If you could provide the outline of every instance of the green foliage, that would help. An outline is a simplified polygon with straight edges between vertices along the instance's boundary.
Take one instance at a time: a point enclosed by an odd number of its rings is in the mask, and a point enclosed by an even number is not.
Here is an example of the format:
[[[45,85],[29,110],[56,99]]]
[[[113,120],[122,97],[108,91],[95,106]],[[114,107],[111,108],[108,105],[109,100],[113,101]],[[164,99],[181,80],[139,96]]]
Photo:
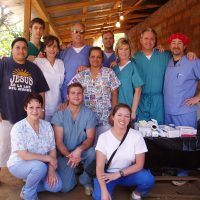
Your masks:
[[[17,37],[22,36],[22,32],[18,31],[16,31],[16,25],[14,25],[7,27],[3,25],[1,26],[0,27],[0,57],[5,56],[10,56],[11,48],[11,44],[13,40]]]

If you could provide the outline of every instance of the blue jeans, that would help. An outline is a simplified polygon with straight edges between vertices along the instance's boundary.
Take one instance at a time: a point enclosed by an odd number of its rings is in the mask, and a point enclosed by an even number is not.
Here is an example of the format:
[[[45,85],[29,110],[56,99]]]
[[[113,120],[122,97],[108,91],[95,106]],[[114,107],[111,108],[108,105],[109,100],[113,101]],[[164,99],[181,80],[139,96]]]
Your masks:
[[[140,171],[124,177],[122,177],[116,180],[110,182],[106,184],[109,194],[110,192],[111,197],[116,186],[120,185],[121,186],[136,186],[136,191],[140,193],[141,196],[146,196],[154,184],[154,177],[149,170],[146,170],[144,169]],[[101,189],[98,181],[96,177],[94,180],[94,191],[92,197],[93,195],[94,200],[101,200]]]
[[[26,180],[26,182],[22,190],[25,200],[35,200],[37,197],[37,192],[46,191],[53,192],[57,192],[61,190],[62,186],[62,182],[59,176],[57,174],[58,182],[52,187],[51,187],[47,184],[46,179],[48,169],[48,165],[45,163],[41,161],[36,160],[33,160],[29,161],[21,161],[17,162],[14,166],[9,167],[9,171],[16,177],[20,179]]]
[[[67,192],[73,189],[77,183],[75,171],[75,168],[71,168],[68,164],[67,166],[68,159],[66,157],[60,156],[58,158],[58,172],[62,180],[62,184],[63,183],[61,191],[63,192]],[[89,164],[94,160],[95,160],[95,152],[94,148],[90,148],[88,149],[82,153],[81,157],[81,161],[83,164],[84,169],[86,169]],[[80,175],[79,180],[80,184],[85,185],[92,185],[92,180],[84,170],[83,174]]]

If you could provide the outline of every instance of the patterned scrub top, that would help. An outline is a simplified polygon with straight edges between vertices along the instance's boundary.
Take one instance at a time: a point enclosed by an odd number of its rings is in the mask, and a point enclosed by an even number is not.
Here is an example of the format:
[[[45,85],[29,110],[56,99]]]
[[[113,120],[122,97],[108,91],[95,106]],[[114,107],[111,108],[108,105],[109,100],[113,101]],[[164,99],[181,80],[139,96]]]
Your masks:
[[[26,119],[27,118],[25,118],[14,125],[11,131],[11,154],[6,166],[10,167],[14,165],[18,162],[22,160],[18,155],[16,151],[24,150],[29,152],[43,155],[47,155],[51,150],[55,149],[55,144],[54,133],[51,124],[48,122],[40,119],[39,124],[39,133],[37,134]]]
[[[84,101],[85,105],[95,112],[97,114],[98,118],[98,125],[103,125],[108,124],[108,118],[110,114],[112,107],[111,103],[112,97],[112,96],[111,92],[118,88],[120,84],[120,82],[112,69],[104,67],[102,67],[99,73],[95,79],[92,79],[90,69],[86,69],[85,71],[80,72],[74,76],[74,77],[70,83],[78,82],[81,83],[84,88]]]

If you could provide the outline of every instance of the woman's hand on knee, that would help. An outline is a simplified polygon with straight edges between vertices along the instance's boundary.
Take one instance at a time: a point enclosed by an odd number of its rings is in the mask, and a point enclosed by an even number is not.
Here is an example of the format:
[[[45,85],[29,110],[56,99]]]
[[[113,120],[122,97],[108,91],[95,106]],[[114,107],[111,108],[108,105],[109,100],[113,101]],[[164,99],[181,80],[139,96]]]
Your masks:
[[[58,180],[57,176],[54,170],[49,170],[48,173],[46,180],[47,184],[52,188],[56,183],[57,185]]]
[[[121,177],[119,172],[114,172],[116,173],[103,173],[100,177],[102,181],[103,179],[106,183],[110,183],[109,182],[117,179]]]

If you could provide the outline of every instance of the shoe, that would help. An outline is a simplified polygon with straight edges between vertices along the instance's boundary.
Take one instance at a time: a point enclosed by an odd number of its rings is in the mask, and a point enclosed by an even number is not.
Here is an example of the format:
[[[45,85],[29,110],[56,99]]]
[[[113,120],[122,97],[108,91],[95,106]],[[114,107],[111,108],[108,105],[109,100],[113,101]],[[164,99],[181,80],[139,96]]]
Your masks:
[[[89,185],[84,185],[84,191],[87,196],[91,196],[93,192],[93,187]]]
[[[172,181],[172,184],[176,186],[182,186],[188,182],[189,181]]]
[[[140,195],[135,194],[134,191],[133,191],[131,195],[131,200],[141,200],[142,199]]]
[[[20,198],[24,200],[23,187],[20,193]]]
[[[24,200],[23,187],[20,193],[20,198],[23,200]],[[37,196],[35,200],[39,200],[39,198]]]
[[[179,169],[177,171],[177,176],[180,177],[186,177],[190,174],[189,173],[187,170]],[[172,181],[172,184],[176,186],[181,186],[187,183],[189,181]]]

